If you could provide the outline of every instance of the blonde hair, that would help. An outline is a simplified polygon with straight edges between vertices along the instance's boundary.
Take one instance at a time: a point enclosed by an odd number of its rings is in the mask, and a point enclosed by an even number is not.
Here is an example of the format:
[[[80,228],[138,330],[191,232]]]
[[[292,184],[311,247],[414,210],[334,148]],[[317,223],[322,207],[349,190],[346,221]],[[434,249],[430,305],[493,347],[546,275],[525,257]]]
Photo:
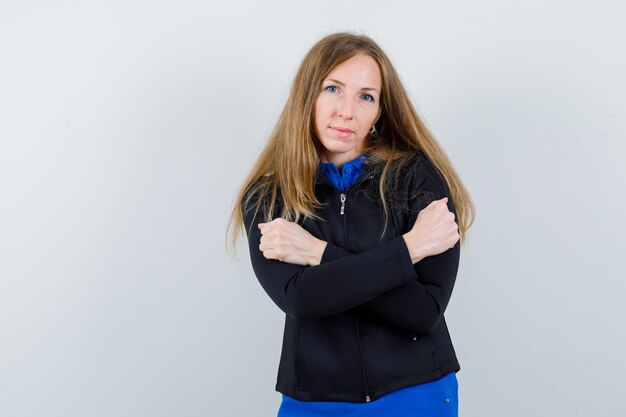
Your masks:
[[[322,146],[316,136],[313,122],[314,106],[324,80],[332,70],[345,61],[359,54],[367,55],[374,59],[380,68],[382,81],[380,100],[380,115],[375,125],[377,134],[367,136],[364,150],[372,159],[384,162],[379,185],[379,191],[383,205],[386,223],[388,212],[385,192],[393,176],[397,182],[397,168],[410,160],[410,156],[421,150],[439,171],[446,182],[457,214],[461,244],[464,244],[467,231],[475,218],[475,208],[471,198],[444,151],[418,115],[391,62],[382,49],[368,36],[342,32],[329,35],[318,41],[305,56],[293,81],[288,99],[266,144],[238,193],[227,227],[227,237],[231,231],[230,252],[236,255],[236,241],[243,229],[243,210],[262,210],[267,221],[271,220],[280,196],[281,211],[280,216],[290,221],[297,221],[304,217],[317,218],[314,211],[321,206],[314,193],[314,182],[320,161]]]

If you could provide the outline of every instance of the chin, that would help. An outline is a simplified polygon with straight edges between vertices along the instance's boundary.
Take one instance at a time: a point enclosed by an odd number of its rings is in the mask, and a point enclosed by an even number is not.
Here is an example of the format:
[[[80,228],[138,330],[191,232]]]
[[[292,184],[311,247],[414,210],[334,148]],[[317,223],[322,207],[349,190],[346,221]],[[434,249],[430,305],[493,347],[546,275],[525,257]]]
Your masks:
[[[329,154],[333,154],[338,155],[345,154],[353,152],[355,153],[357,152],[353,149],[355,148],[326,148],[326,152]]]
[[[346,153],[351,151],[355,148],[353,147],[347,147],[335,146],[333,147],[326,147],[327,151],[335,153]]]
[[[327,143],[323,143],[324,148],[329,152],[336,153],[344,153],[352,151],[356,148],[356,144],[352,143],[340,142],[334,140],[332,141],[328,141]]]

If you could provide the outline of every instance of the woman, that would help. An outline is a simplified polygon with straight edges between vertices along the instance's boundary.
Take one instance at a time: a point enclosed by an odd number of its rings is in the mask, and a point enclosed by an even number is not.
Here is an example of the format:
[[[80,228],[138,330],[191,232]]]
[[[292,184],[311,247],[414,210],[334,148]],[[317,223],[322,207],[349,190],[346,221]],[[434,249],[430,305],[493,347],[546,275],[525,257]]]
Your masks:
[[[374,41],[367,36],[339,33],[322,38],[306,55],[296,75],[287,102],[271,136],[240,191],[230,220],[233,227],[232,249],[241,230],[245,227],[253,270],[266,293],[286,313],[283,343],[276,388],[284,396],[278,416],[356,415],[365,416],[457,416],[457,373],[460,369],[443,315],[455,283],[461,245],[474,217],[474,205],[446,155],[416,113],[388,57]]]

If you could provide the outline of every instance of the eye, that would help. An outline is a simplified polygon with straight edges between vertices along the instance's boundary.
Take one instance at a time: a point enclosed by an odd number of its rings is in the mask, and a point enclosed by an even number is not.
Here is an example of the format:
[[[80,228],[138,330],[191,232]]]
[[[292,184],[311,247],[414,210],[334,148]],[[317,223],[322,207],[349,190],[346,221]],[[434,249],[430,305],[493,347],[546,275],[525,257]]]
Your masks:
[[[361,97],[366,101],[370,102],[374,102],[375,100],[373,96],[369,94],[363,94]]]
[[[334,93],[338,91],[338,87],[334,85],[329,85],[324,88],[324,90],[329,92]]]

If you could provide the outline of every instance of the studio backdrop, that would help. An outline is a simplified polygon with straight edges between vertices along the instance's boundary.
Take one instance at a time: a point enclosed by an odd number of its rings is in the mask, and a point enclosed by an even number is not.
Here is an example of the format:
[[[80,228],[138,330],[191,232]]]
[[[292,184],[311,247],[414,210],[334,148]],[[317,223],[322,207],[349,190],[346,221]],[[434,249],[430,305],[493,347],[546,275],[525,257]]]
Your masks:
[[[606,416],[622,412],[626,345],[623,320],[626,315],[625,249],[626,107],[625,5],[616,1],[412,1],[220,2],[193,0],[58,1],[0,1],[0,415],[8,417],[201,417],[251,417],[275,415],[281,398],[274,390],[285,315],[264,294],[250,266],[245,240],[240,241],[238,262],[233,262],[225,247],[226,224],[237,192],[272,129],[286,99],[292,79],[303,55],[319,38],[338,30],[371,35],[389,54],[419,112],[449,156],[473,198],[478,213],[461,256],[456,285],[446,316],[461,368],[459,379],[460,414],[467,417]]]

